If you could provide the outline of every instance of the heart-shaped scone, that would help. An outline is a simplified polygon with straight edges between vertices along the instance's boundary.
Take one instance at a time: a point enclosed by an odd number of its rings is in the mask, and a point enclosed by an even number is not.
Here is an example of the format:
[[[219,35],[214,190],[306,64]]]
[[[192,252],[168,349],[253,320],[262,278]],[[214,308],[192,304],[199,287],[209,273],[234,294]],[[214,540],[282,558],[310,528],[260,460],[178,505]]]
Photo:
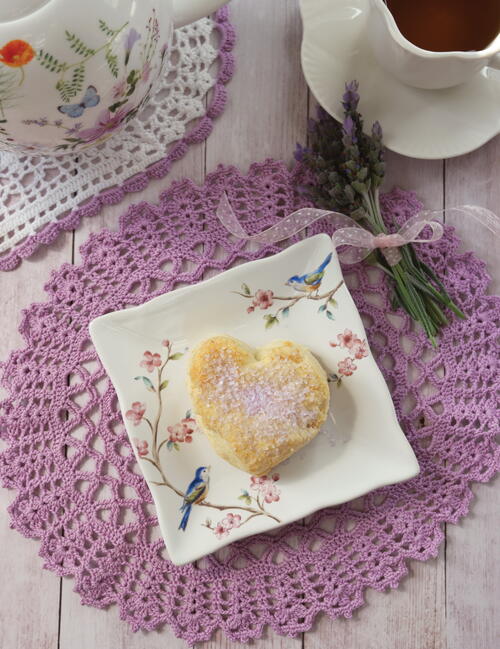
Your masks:
[[[198,422],[217,454],[233,465],[251,474],[262,475],[287,458],[315,437],[326,419],[329,406],[329,390],[326,373],[308,349],[289,341],[275,341],[257,350],[230,336],[216,336],[203,341],[191,353],[188,375],[188,387]]]

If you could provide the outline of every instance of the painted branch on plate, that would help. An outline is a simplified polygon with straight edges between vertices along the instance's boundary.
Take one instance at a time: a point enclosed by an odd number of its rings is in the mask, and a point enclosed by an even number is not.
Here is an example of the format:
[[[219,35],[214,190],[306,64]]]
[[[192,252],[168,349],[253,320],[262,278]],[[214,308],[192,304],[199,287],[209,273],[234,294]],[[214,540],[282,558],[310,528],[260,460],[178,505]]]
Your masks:
[[[279,523],[280,519],[265,509],[265,503],[271,503],[280,500],[280,491],[274,484],[280,477],[277,473],[270,478],[266,476],[250,476],[250,489],[258,493],[251,495],[248,490],[243,490],[239,497],[245,504],[230,505],[214,504],[205,499],[209,490],[209,466],[199,467],[185,492],[174,485],[168,478],[163,466],[160,452],[164,447],[169,451],[180,451],[180,444],[192,442],[193,435],[197,430],[196,422],[189,410],[179,423],[167,426],[168,437],[160,441],[160,424],[164,408],[163,391],[169,386],[169,380],[164,377],[164,370],[169,362],[180,360],[185,352],[173,352],[173,343],[166,339],[161,342],[166,351],[166,359],[159,353],[146,350],[139,364],[147,373],[156,375],[154,383],[148,376],[143,375],[135,376],[134,380],[142,382],[146,390],[156,395],[156,411],[152,419],[146,416],[147,405],[139,401],[132,402],[130,409],[126,411],[125,418],[135,426],[145,423],[151,436],[151,441],[134,437],[133,441],[139,460],[146,462],[153,466],[159,474],[161,481],[150,480],[151,484],[168,488],[183,500],[180,510],[184,513],[179,528],[185,531],[193,505],[211,508],[219,511],[234,510],[243,511],[251,514],[242,523],[240,515],[229,512],[224,520],[213,526],[211,520],[207,519],[202,525],[213,531],[219,539],[232,529],[238,527],[259,516],[265,516]]]

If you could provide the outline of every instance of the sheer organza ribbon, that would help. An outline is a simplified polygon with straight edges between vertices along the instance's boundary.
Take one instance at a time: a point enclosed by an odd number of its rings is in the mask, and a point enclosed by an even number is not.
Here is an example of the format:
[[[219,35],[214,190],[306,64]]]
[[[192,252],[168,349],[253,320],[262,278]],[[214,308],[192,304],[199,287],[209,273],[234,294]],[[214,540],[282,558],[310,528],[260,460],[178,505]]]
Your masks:
[[[351,218],[342,213],[314,208],[302,208],[286,216],[269,228],[255,235],[248,235],[244,230],[234,212],[225,192],[217,208],[217,216],[226,229],[236,237],[264,244],[272,244],[290,237],[300,232],[317,221],[325,218],[332,222],[336,229],[332,236],[333,248],[345,247],[339,254],[340,261],[345,264],[354,264],[364,259],[375,249],[380,248],[391,267],[401,260],[400,246],[410,243],[429,243],[439,240],[443,235],[443,225],[434,219],[443,217],[448,211],[459,211],[473,217],[498,237],[500,228],[498,217],[487,209],[477,206],[467,205],[436,211],[423,211],[406,221],[397,233],[389,234],[374,234],[362,227]],[[423,238],[419,236],[428,225],[431,230],[430,237]]]

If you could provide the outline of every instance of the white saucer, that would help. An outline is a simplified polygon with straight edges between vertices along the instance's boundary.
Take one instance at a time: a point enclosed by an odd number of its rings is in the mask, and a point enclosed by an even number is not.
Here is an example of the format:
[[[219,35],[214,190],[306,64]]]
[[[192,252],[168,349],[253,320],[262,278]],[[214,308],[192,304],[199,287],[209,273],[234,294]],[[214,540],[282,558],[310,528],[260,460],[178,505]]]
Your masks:
[[[372,55],[366,32],[370,0],[300,0],[304,29],[302,48],[302,66],[308,84],[320,104],[334,117],[342,119],[341,99],[346,81],[357,79],[360,84],[360,109],[368,129],[376,119],[382,124],[385,145],[391,150],[410,157],[429,159],[447,158],[467,153],[479,147],[500,132],[500,73],[486,67],[467,83],[452,88],[437,90],[424,90],[406,86],[380,67]]]

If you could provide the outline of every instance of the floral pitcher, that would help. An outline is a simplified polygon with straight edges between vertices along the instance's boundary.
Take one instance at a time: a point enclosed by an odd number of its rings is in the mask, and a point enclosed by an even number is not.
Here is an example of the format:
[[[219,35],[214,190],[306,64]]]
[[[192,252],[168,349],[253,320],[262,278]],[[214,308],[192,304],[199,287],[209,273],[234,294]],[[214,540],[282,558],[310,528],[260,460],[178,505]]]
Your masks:
[[[174,28],[187,24],[213,11],[223,4],[223,0],[137,0],[88,0],[84,3],[74,0],[0,0],[0,150],[54,154],[78,151],[102,142],[136,115],[146,103],[163,68]]]

